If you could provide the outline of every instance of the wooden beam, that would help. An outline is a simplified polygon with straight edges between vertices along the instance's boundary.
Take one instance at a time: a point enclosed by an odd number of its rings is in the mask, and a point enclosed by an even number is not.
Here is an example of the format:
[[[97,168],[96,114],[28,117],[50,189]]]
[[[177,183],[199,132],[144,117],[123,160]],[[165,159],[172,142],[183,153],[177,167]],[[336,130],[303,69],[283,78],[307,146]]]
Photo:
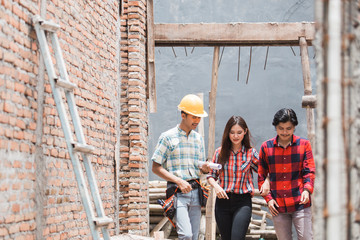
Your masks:
[[[151,231],[150,236],[153,237],[155,233],[156,232],[160,231],[164,225],[168,222],[168,218],[167,217],[163,217],[163,219],[157,224],[155,228]]]
[[[308,54],[308,46],[305,37],[300,37],[299,41],[301,56],[302,70],[303,74],[304,90],[304,96],[308,96],[312,94],[312,86],[311,81],[310,66]],[[308,107],[306,108],[307,122],[307,133],[314,152],[315,152],[315,126],[314,113],[314,109]]]
[[[205,133],[204,122],[204,118],[201,118],[201,119],[198,125],[198,132],[203,138],[204,139],[205,139],[205,135],[204,131]],[[196,94],[204,103],[204,94],[202,93],[198,93]],[[206,180],[206,177],[207,176],[203,175],[205,178],[204,180]]]
[[[162,231],[156,231],[158,232],[154,232],[154,239],[157,240],[163,240],[164,238],[164,232]]]
[[[155,43],[153,35],[154,31],[154,27],[153,6],[153,0],[147,0],[147,12],[148,10],[147,17],[147,96],[149,100],[149,107],[150,113],[155,113],[157,110],[156,86],[155,75]]]
[[[293,23],[204,23],[182,24],[171,24],[163,23],[155,24],[154,29],[155,46],[258,46],[256,45],[263,46],[275,45],[284,46],[299,46],[299,37],[304,37],[310,46],[315,34],[315,24],[312,22],[295,22]]]
[[[302,67],[303,78],[304,88],[304,95],[311,95],[312,93],[311,75],[310,72],[310,66],[308,54],[308,46],[305,37],[300,37],[299,39],[300,51]]]
[[[214,49],[212,72],[211,90],[209,96],[209,127],[208,150],[208,159],[212,159],[215,149],[215,128],[216,106],[216,97],[218,77],[219,55],[219,46],[216,46]],[[207,202],[206,211],[206,231],[205,240],[215,240],[216,226],[215,218],[214,214],[215,198],[214,190],[215,189],[211,188],[209,197]]]

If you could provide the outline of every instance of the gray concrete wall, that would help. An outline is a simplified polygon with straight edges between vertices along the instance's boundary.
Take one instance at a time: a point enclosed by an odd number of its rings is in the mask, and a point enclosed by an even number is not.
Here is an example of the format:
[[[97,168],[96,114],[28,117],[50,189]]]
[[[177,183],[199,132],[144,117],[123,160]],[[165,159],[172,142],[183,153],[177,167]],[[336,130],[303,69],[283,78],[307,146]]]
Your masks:
[[[303,94],[303,85],[300,52],[299,47],[293,47],[296,57],[290,47],[270,47],[267,62],[266,69],[264,70],[266,47],[252,47],[252,61],[248,84],[245,83],[249,66],[250,47],[241,47],[239,82],[237,78],[238,66],[238,47],[228,47],[223,51],[219,72],[216,107],[216,133],[215,146],[219,147],[225,123],[233,115],[241,115],[247,122],[255,141],[255,146],[258,150],[262,142],[275,136],[276,132],[271,124],[275,112],[281,108],[286,107],[293,108],[298,115],[299,125],[296,129],[295,134],[306,137],[306,111],[301,108],[301,98]],[[189,93],[204,93],[204,103],[208,112],[208,94],[210,90],[213,52],[213,48],[184,48],[176,47],[173,54],[172,48],[156,48],[156,59],[157,113],[150,114],[149,131],[149,157],[151,157],[161,132],[175,126],[181,119],[177,106],[183,96]],[[154,0],[154,18],[156,23],[181,23],[216,22],[220,23],[235,22],[290,22],[313,21],[313,0],[275,0],[265,1],[255,0],[232,1],[210,0],[194,1],[186,0],[178,1]],[[309,52],[311,68],[311,77],[313,81],[313,92],[316,93],[315,84],[315,65],[313,48],[309,46]],[[208,128],[208,119],[205,118],[205,142],[207,142]],[[158,178],[150,172],[150,180]]]

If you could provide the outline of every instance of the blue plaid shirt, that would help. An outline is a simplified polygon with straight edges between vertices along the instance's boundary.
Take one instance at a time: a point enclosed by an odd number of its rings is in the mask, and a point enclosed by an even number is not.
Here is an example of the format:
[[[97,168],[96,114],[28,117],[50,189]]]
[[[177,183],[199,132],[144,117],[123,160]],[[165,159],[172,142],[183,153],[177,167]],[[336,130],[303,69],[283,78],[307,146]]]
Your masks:
[[[169,130],[161,134],[154,153],[151,159],[152,161],[162,165],[165,169],[174,175],[184,180],[188,180],[195,179],[199,178],[201,173],[198,165],[198,161],[206,161],[203,137],[198,133],[192,130],[187,137],[185,130],[183,130],[177,125],[176,127]]]

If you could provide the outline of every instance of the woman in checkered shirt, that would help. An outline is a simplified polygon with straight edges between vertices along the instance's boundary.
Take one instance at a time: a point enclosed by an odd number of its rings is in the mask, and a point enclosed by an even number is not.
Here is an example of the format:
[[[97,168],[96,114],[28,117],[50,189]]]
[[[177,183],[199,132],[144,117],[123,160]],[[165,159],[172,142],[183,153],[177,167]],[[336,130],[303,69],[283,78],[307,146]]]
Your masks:
[[[239,116],[232,116],[228,121],[224,130],[221,147],[216,150],[212,162],[222,164],[222,170],[211,170],[208,176],[208,181],[215,191],[217,197],[215,207],[215,216],[222,240],[238,240],[245,239],[246,233],[250,222],[252,210],[252,203],[251,198],[254,193],[253,176],[253,171],[257,172],[259,159],[257,151],[251,146],[251,135],[245,120]]]

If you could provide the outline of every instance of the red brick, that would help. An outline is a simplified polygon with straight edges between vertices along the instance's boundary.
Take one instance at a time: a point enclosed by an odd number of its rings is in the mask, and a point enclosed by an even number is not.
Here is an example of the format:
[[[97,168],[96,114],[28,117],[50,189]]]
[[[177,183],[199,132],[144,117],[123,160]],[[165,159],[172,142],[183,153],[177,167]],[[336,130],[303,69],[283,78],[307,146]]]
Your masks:
[[[26,161],[25,164],[25,168],[28,169],[32,169],[33,165],[33,163],[29,161]]]
[[[12,212],[16,213],[20,212],[20,205],[15,203],[12,205]]]
[[[19,128],[24,130],[25,128],[26,130],[26,125],[24,121],[20,119],[17,119],[16,122],[16,126],[19,127]]]
[[[3,227],[1,228],[0,229],[0,236],[4,237],[8,235],[9,233],[7,229],[8,228]]]
[[[30,224],[25,222],[26,223],[21,223],[20,226],[20,231],[29,231],[30,229]]]
[[[25,152],[29,153],[30,152],[30,148],[29,144],[25,143],[21,143],[20,146],[20,150],[21,152]]]
[[[128,221],[130,223],[138,223],[145,222],[148,220],[144,218],[129,218]]]
[[[15,168],[22,168],[22,162],[21,162],[17,160],[15,160],[14,162],[13,160],[13,164],[12,167]]]
[[[18,151],[19,149],[19,144],[17,142],[11,141],[10,142],[10,150],[14,151]]]
[[[14,90],[23,94],[25,91],[25,86],[24,85],[19,83],[15,83],[15,87],[14,85],[15,89]]]
[[[9,102],[4,102],[3,107],[3,111],[9,113],[14,113],[14,110],[15,108],[13,104]]]

